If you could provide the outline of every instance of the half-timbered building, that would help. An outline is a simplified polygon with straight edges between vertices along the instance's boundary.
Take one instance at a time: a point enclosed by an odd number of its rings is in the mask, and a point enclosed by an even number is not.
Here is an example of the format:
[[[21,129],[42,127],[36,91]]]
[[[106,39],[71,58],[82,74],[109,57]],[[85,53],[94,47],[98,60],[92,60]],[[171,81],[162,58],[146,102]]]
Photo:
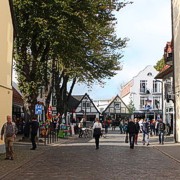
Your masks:
[[[104,110],[102,113],[104,116],[104,118],[109,117],[112,119],[117,120],[119,120],[125,118],[129,118],[130,116],[129,111],[127,106],[119,96],[117,95],[108,105]]]

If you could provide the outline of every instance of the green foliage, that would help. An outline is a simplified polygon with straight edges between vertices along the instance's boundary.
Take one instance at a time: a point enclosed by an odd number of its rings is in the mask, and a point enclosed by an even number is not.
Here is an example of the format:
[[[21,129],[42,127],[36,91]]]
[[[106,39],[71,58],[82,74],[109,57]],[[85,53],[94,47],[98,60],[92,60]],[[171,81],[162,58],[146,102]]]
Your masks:
[[[163,68],[165,65],[164,58],[162,58],[162,59],[158,61],[154,67],[156,70],[160,72]]]
[[[128,105],[129,113],[132,114],[134,114],[132,113],[136,110],[132,99],[131,99]]]
[[[20,88],[25,100],[29,103],[35,104],[38,94],[38,87],[43,86],[47,87],[53,85],[52,78],[55,77],[56,88],[58,93],[59,84],[62,84],[58,97],[60,98],[65,97],[62,93],[66,94],[67,84],[70,80],[74,80],[74,82],[82,82],[90,85],[95,82],[104,83],[105,78],[111,78],[122,68],[119,60],[123,57],[121,50],[126,47],[127,38],[122,39],[116,37],[115,30],[116,19],[113,13],[114,10],[119,10],[132,2],[122,2],[119,0],[98,0],[94,1],[90,0],[51,0],[45,1],[23,0],[14,0],[14,6],[17,25],[17,35],[15,43],[15,49],[14,53],[16,64],[16,70],[18,74],[18,79]],[[59,100],[63,102],[63,98]],[[52,62],[53,59],[56,63]]]

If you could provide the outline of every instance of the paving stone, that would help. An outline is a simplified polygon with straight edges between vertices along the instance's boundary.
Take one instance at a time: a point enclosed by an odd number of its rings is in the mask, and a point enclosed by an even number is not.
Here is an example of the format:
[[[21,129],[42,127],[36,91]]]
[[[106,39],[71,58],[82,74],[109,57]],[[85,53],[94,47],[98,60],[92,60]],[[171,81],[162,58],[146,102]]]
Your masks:
[[[139,145],[132,149],[129,148],[129,144],[123,142],[124,135],[117,135],[109,134],[105,141],[102,137],[100,140],[100,149],[95,151],[95,141],[87,138],[78,138],[77,136],[64,140],[60,140],[56,143],[51,145],[38,147],[37,151],[29,151],[30,145],[26,144],[19,145],[15,145],[15,150],[17,155],[14,161],[4,161],[0,155],[0,179],[9,180],[29,180],[33,179],[44,180],[58,179],[69,180],[123,180],[146,179],[150,180],[173,179],[180,179],[179,173],[180,167],[178,162],[161,152],[163,150],[172,154],[179,152],[180,145],[173,146],[171,141],[168,147],[168,140],[166,146],[157,146],[157,137],[152,138],[151,141],[155,145],[145,146],[141,145],[141,136],[140,138]],[[12,172],[8,170],[12,168]]]

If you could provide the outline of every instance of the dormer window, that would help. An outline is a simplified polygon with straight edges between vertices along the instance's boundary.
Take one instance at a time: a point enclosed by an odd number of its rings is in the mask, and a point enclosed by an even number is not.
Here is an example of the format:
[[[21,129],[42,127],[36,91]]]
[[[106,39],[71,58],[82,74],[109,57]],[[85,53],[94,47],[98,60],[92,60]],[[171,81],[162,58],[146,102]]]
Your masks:
[[[150,72],[146,75],[148,76],[152,76],[152,73]]]

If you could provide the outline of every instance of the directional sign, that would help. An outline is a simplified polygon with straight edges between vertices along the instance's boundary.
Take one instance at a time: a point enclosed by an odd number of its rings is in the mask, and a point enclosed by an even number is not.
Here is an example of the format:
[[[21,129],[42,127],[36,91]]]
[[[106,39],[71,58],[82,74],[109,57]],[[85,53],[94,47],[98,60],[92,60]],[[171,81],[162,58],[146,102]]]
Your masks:
[[[35,107],[35,114],[39,115],[42,114],[42,105],[38,104],[36,104]]]

